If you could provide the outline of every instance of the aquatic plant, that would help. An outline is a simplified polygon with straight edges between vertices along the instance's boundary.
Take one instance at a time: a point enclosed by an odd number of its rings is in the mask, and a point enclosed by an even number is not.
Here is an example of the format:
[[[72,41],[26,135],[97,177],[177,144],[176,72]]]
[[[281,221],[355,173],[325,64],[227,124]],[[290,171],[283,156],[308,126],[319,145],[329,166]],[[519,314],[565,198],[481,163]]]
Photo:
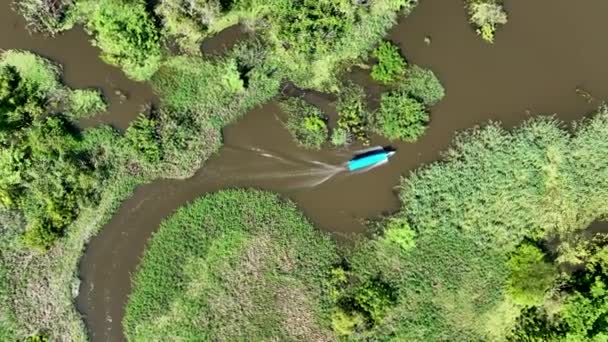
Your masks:
[[[347,83],[343,88],[339,94],[338,101],[336,105],[336,109],[338,113],[337,125],[339,129],[343,130],[364,144],[369,144],[369,138],[367,132],[369,125],[369,113],[366,106],[365,95],[363,88],[353,83]]]
[[[411,97],[404,90],[393,90],[381,95],[379,110],[375,113],[375,126],[377,131],[384,136],[392,140],[401,140],[411,142],[416,141],[425,131],[429,120],[429,116],[425,109],[424,104]]]
[[[347,145],[350,141],[349,132],[345,129],[337,127],[337,128],[333,129],[330,140],[332,145],[338,147]]]
[[[72,0],[15,0],[15,8],[25,17],[29,29],[33,31],[47,33],[51,35],[57,34],[72,27],[69,12],[75,2]]]
[[[125,139],[131,146],[135,150],[142,156],[142,158],[148,162],[153,163],[159,162],[162,157],[162,148],[158,131],[158,122],[155,120],[142,114],[140,114],[138,118],[130,124],[125,133]]]
[[[71,116],[75,118],[90,116],[101,113],[107,110],[107,105],[100,91],[94,90],[88,90],[76,89],[69,94],[66,112]]]
[[[316,107],[306,102],[304,99],[291,97],[281,102],[281,107],[287,114],[287,120],[285,124],[286,127],[298,144],[304,147],[312,149],[320,149],[323,143],[327,140],[328,136],[327,117]]]
[[[404,83],[400,86],[411,96],[419,100],[428,107],[432,106],[441,100],[445,95],[445,89],[433,71],[413,65],[407,69]]]
[[[489,43],[494,43],[494,36],[498,25],[506,24],[508,19],[505,11],[502,5],[495,0],[468,0],[468,9],[470,18],[470,22],[476,26],[477,32],[483,39]]]
[[[406,61],[402,56],[397,46],[392,43],[384,40],[373,52],[373,55],[379,62],[372,67],[371,75],[373,79],[383,84],[390,84],[400,80],[405,75],[406,69]]]

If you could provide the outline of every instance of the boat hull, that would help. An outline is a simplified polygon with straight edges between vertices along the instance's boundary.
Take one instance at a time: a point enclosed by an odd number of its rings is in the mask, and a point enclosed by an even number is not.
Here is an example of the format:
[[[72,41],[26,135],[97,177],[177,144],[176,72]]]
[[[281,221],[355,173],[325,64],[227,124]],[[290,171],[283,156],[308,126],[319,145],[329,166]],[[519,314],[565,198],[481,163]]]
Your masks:
[[[348,170],[352,172],[370,167],[381,164],[387,162],[390,156],[388,152],[381,151],[383,152],[376,153],[359,158],[353,159],[348,162]]]

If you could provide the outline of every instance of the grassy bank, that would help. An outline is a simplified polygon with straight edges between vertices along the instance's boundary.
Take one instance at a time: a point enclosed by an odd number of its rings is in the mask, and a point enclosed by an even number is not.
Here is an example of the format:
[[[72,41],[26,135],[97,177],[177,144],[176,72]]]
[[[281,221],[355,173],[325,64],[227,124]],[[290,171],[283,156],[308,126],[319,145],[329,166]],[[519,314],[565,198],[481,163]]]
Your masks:
[[[130,297],[124,321],[127,338],[134,341],[167,340],[172,339],[228,341],[251,339],[256,340],[327,340],[331,333],[323,323],[328,310],[322,296],[326,290],[324,280],[337,258],[333,242],[313,228],[292,203],[283,201],[273,194],[251,190],[228,190],[208,195],[179,210],[162,224],[145,255],[134,279],[135,290]]]

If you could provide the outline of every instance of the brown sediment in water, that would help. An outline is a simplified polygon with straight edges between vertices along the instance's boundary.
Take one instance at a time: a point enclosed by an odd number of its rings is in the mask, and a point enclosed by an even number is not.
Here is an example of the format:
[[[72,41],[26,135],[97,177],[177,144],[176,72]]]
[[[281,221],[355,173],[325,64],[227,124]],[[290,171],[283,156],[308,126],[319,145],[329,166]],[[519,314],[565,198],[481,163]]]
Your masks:
[[[95,126],[103,123],[108,124],[120,129],[126,129],[130,121],[134,119],[147,104],[153,104],[158,101],[149,84],[129,80],[120,69],[106,64],[99,58],[100,50],[90,44],[90,38],[82,28],[76,28],[52,38],[37,34],[31,34],[27,31],[25,20],[11,9],[12,0],[2,0],[0,4],[0,50],[14,49],[29,50],[62,65],[63,71],[62,82],[73,88],[95,88],[100,89],[109,105],[107,112],[92,118],[82,119],[78,124],[83,128]]]
[[[160,180],[138,187],[132,196],[122,204],[112,219],[90,243],[80,265],[82,284],[77,303],[94,341],[118,341],[124,339],[121,327],[124,306],[131,290],[130,277],[136,269],[149,238],[162,220],[184,204],[208,192],[230,187],[256,187],[276,191],[293,200],[317,226],[345,238],[365,230],[362,220],[399,209],[399,202],[394,190],[401,176],[424,163],[432,162],[447,148],[456,131],[492,120],[500,120],[507,126],[513,126],[537,113],[554,114],[566,121],[576,119],[593,110],[599,103],[589,103],[575,92],[577,88],[586,89],[597,101],[607,97],[605,62],[608,58],[608,50],[600,33],[608,28],[602,14],[608,10],[608,3],[597,2],[574,5],[566,0],[547,0],[508,2],[509,23],[499,30],[494,46],[484,43],[470,28],[461,1],[424,0],[409,18],[402,19],[388,37],[400,45],[410,62],[432,69],[444,84],[448,95],[432,109],[430,128],[416,144],[394,143],[398,153],[389,164],[366,173],[353,175],[341,173],[318,186],[309,186],[323,177],[322,167],[312,161],[338,165],[349,159],[357,146],[344,150],[304,151],[296,146],[280,122],[282,115],[274,101],[252,111],[224,131],[225,147],[194,176],[186,180]],[[101,85],[108,87],[108,77],[139,96],[130,96],[147,100],[148,86],[128,82],[117,69],[107,66],[97,59],[98,50],[90,47],[83,31],[76,30],[52,40],[22,33],[23,21],[13,14],[1,11],[0,23],[5,29],[0,37],[0,47],[29,49],[64,64],[66,82],[73,87],[100,86],[95,80],[104,80]],[[305,91],[304,97],[332,111],[332,97]],[[356,82],[368,85],[374,98],[381,89],[370,83],[367,72],[355,69],[352,76]],[[137,108],[124,108],[124,116],[113,122],[122,127],[136,115]],[[375,138],[374,144],[387,145],[387,141]],[[114,109],[111,115],[102,116],[101,121],[114,116]],[[432,44],[425,43],[425,37],[432,37]]]

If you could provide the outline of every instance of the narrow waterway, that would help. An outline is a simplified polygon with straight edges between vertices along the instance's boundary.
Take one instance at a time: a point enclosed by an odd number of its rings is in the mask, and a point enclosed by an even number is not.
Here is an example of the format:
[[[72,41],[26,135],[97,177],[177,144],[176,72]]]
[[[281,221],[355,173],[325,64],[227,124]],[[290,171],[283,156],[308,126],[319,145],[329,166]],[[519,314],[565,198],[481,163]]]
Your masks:
[[[498,32],[494,46],[484,43],[468,25],[462,1],[423,0],[411,16],[403,19],[390,33],[390,38],[401,46],[409,61],[430,68],[436,72],[447,90],[446,98],[432,109],[430,129],[416,144],[396,143],[397,154],[389,164],[361,174],[347,174],[336,170],[360,146],[345,150],[326,149],[318,152],[307,152],[297,147],[279,121],[282,115],[274,101],[254,110],[224,130],[225,147],[194,176],[186,180],[160,180],[138,187],[134,194],[123,203],[113,218],[89,244],[80,265],[81,289],[77,304],[94,341],[119,341],[124,339],[121,327],[124,305],[131,290],[130,277],[135,271],[149,238],[162,220],[182,205],[206,193],[229,187],[245,186],[274,190],[295,201],[308,217],[321,228],[345,239],[364,230],[363,220],[399,209],[395,192],[400,176],[421,165],[436,160],[452,139],[455,132],[492,120],[499,120],[510,127],[537,113],[553,114],[566,121],[577,119],[594,109],[608,94],[606,81],[608,53],[603,34],[608,28],[603,14],[608,11],[608,2],[587,2],[575,5],[566,0],[508,1],[509,23]],[[111,102],[110,112],[86,123],[108,122],[123,129],[139,110],[140,105],[155,99],[148,86],[129,81],[115,68],[103,64],[97,57],[98,51],[90,46],[84,33],[77,29],[53,39],[27,35],[23,28],[23,21],[1,4],[0,10],[0,48],[30,49],[64,65],[66,83],[73,87],[101,87]],[[331,96],[309,92],[307,98],[332,112],[334,103]],[[365,72],[357,70],[352,78],[377,93],[378,87],[374,86]],[[589,92],[598,100],[589,104],[574,91],[579,87]],[[116,87],[130,94],[129,100],[121,103],[113,96]],[[375,138],[374,144],[387,145],[387,141]],[[205,47],[224,46],[220,40]],[[232,41],[235,37],[232,31],[225,38]],[[432,40],[429,46],[424,42],[426,36]]]

